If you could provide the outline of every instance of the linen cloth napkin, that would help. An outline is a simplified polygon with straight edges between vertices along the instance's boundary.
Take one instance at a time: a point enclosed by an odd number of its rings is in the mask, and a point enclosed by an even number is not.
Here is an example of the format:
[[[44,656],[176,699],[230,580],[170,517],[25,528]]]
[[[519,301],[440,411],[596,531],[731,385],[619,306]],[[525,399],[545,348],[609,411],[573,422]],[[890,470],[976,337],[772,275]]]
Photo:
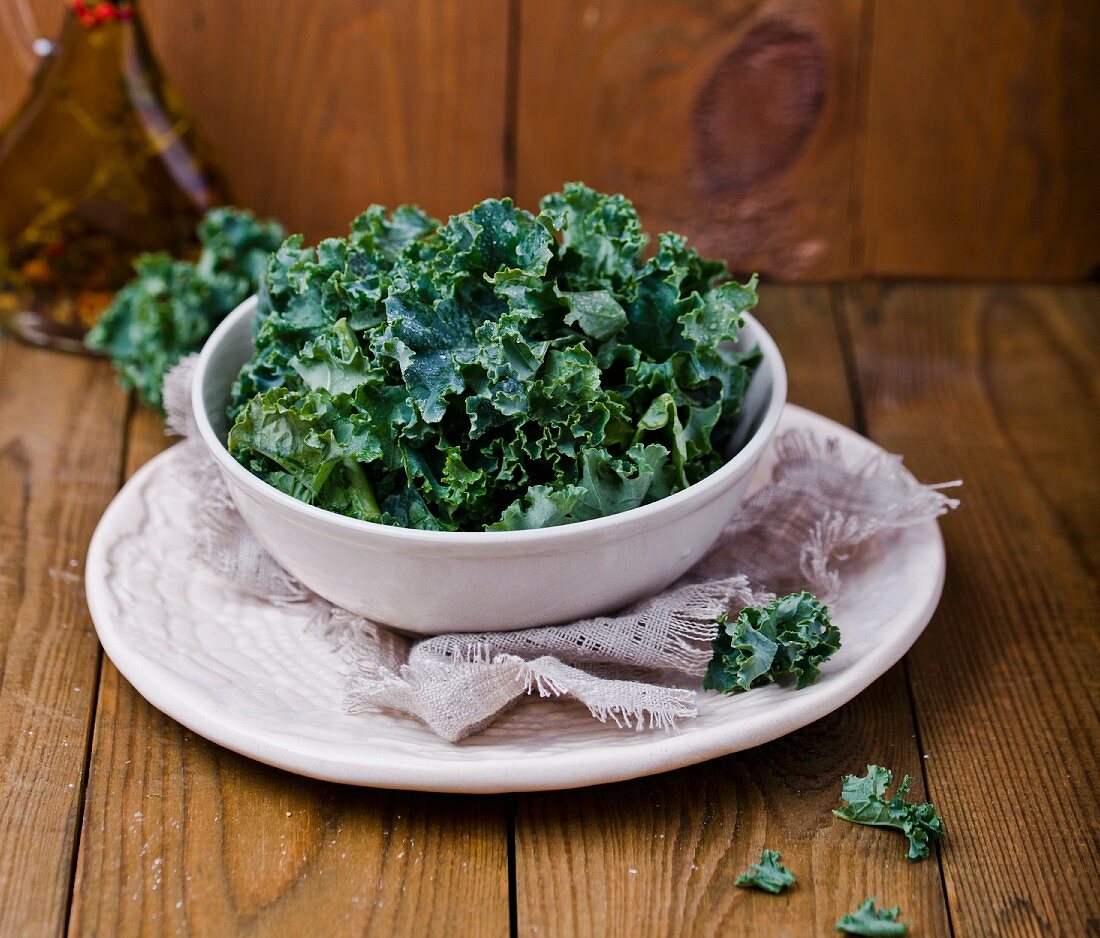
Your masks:
[[[351,711],[373,708],[399,711],[419,719],[444,740],[458,741],[485,728],[521,696],[570,697],[587,707],[595,719],[626,728],[668,728],[696,714],[696,691],[681,684],[699,685],[711,656],[717,617],[803,588],[824,601],[833,602],[843,591],[842,567],[856,547],[881,532],[923,523],[958,505],[939,490],[958,483],[922,485],[903,467],[900,457],[880,453],[850,466],[835,439],[823,440],[806,431],[788,430],[774,442],[777,458],[771,481],[748,499],[730,519],[716,546],[676,584],[615,614],[565,624],[505,632],[452,634],[414,640],[332,605],[312,593],[275,562],[244,525],[213,460],[199,440],[190,402],[194,355],[178,364],[164,380],[167,432],[183,437],[180,481],[191,494],[196,535],[190,553],[238,588],[275,604],[312,602],[321,610],[314,626],[341,651],[349,667],[344,679],[346,704]]]

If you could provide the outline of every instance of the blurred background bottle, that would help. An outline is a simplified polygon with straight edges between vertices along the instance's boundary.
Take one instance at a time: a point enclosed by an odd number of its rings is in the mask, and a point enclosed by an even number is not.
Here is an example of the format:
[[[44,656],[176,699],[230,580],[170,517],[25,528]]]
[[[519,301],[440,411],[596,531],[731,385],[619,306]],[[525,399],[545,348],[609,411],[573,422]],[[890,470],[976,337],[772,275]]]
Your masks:
[[[132,276],[131,261],[142,251],[163,250],[186,257],[196,248],[195,224],[207,209],[226,200],[216,175],[196,156],[193,126],[159,72],[135,2],[84,2],[73,0],[59,39],[38,68],[27,99],[0,135],[0,325],[30,342],[82,351],[82,336],[111,300],[114,292]]]

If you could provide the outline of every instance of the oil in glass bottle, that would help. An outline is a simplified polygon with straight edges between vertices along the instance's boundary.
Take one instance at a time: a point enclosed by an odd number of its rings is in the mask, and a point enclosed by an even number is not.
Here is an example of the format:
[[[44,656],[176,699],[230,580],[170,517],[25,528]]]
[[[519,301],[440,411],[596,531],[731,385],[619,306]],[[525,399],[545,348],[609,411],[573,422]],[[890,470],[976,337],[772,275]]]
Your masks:
[[[160,249],[187,257],[194,245],[196,223],[207,209],[226,200],[213,173],[196,155],[193,127],[160,75],[134,0],[72,0],[60,38],[35,75],[29,96],[0,136],[0,325],[29,341],[74,350],[83,349],[81,339],[121,285],[132,276],[131,260],[140,252]]]

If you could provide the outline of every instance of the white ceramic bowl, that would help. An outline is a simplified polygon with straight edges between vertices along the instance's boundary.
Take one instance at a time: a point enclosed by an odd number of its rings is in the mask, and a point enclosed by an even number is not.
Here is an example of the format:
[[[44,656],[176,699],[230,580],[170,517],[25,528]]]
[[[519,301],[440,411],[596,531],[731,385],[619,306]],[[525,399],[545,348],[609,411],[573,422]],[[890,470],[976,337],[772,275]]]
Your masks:
[[[436,634],[451,631],[496,631],[562,622],[613,610],[669,585],[705,554],[744,495],[754,469],[773,436],[786,399],[787,381],[783,360],[773,340],[754,318],[748,316],[739,344],[760,347],[764,357],[749,389],[730,448],[737,451],[718,471],[690,487],[657,502],[611,516],[550,528],[509,532],[429,532],[360,521],[305,504],[260,480],[231,457],[224,444],[228,428],[225,413],[233,380],[253,350],[253,325],[258,301],[253,296],[235,309],[207,340],[195,369],[192,398],[200,435],[218,465],[244,521],[268,551],[306,586],[340,607],[411,633]]]

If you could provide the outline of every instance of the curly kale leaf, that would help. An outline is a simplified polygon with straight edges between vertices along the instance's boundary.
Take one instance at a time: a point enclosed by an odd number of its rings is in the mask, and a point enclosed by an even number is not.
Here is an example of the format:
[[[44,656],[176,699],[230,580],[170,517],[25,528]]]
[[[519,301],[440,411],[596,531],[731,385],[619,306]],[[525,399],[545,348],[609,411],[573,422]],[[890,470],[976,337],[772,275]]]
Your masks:
[[[779,894],[796,882],[796,876],[782,864],[780,852],[764,849],[759,862],[753,865],[736,879],[735,886],[748,888],[753,887],[774,894]]]
[[[742,692],[788,675],[795,675],[797,690],[816,682],[820,672],[819,665],[830,657],[840,646],[840,633],[829,617],[828,608],[809,593],[801,592],[777,599],[764,606],[746,608],[731,622],[724,616],[719,618],[720,631],[713,643],[713,655],[704,678],[703,687],[726,693]]]
[[[201,250],[196,262],[175,259],[164,253],[142,254],[135,262],[136,277],[120,291],[86,338],[87,347],[105,352],[112,360],[123,385],[135,389],[142,402],[162,411],[161,389],[165,373],[184,356],[197,350],[225,315],[255,291],[270,256],[285,236],[278,223],[258,221],[250,212],[226,207],[209,211],[197,227]]]
[[[285,492],[326,509],[384,523],[436,530],[509,530],[570,523],[628,510],[676,492],[718,469],[760,353],[733,350],[746,312],[756,304],[755,280],[736,285],[722,262],[704,260],[677,235],[661,235],[655,257],[643,259],[646,237],[630,201],[573,183],[543,199],[538,215],[518,209],[509,199],[487,200],[442,224],[417,209],[373,206],[353,221],[349,235],[306,247],[298,236],[287,239],[271,257],[261,282],[255,353],[236,377],[230,407],[230,451],[248,469]]]
[[[841,799],[848,803],[833,812],[836,816],[858,824],[896,828],[905,834],[909,842],[908,860],[917,860],[929,857],[929,843],[945,836],[945,828],[932,803],[907,802],[905,798],[914,779],[907,774],[891,798],[885,797],[892,780],[892,772],[877,765],[868,765],[865,777],[850,775],[843,780]]]
[[[836,923],[836,929],[850,934],[875,938],[879,936],[902,936],[908,934],[908,925],[898,920],[901,911],[900,907],[877,909],[874,899],[868,897],[856,910],[845,915]]]
[[[612,288],[631,283],[637,276],[638,259],[648,240],[631,203],[623,195],[603,195],[579,183],[566,183],[562,192],[547,195],[540,202],[540,220],[550,230],[561,233],[561,246],[557,253],[559,268],[566,283],[581,290],[600,284]]]

